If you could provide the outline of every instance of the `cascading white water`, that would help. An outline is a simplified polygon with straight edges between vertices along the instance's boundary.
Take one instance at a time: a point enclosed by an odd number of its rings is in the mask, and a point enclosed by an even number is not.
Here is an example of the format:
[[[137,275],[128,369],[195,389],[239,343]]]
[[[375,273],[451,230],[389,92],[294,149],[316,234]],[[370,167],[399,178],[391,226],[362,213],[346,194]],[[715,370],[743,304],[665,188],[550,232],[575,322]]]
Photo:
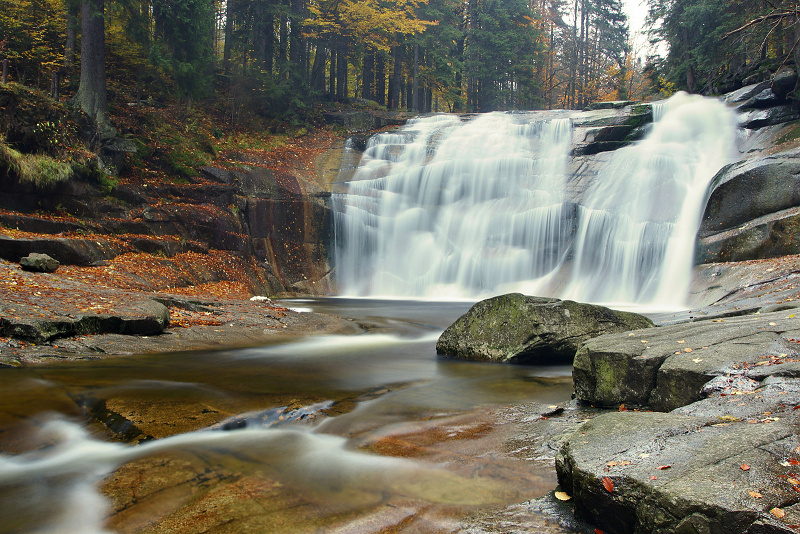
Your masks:
[[[531,122],[511,114],[492,113],[463,122],[456,116],[440,115],[414,121],[399,133],[374,136],[346,195],[338,197],[336,266],[342,294],[418,297],[467,297],[495,292],[500,287],[546,276],[561,263],[570,239],[572,212],[563,202],[564,170],[571,132],[568,118]]]
[[[721,101],[680,93],[665,102],[654,105],[654,123],[651,133],[641,143],[618,150],[592,183],[579,210],[579,228],[575,243],[575,256],[569,285],[562,296],[578,300],[618,304],[634,303],[662,307],[681,307],[688,294],[696,234],[705,204],[708,184],[718,170],[730,160],[735,150],[736,119]]]
[[[448,114],[414,120],[400,131],[373,137],[346,194],[335,196],[337,243],[335,261],[341,295],[440,298],[479,298],[510,291],[570,298],[581,301],[680,306],[688,293],[694,241],[709,180],[731,157],[735,139],[735,118],[721,102],[680,93],[664,103],[654,105],[655,124],[646,140],[617,151],[591,184],[580,206],[566,200],[564,192],[571,178],[565,174],[573,131],[568,113],[530,114],[495,113],[462,119]]]

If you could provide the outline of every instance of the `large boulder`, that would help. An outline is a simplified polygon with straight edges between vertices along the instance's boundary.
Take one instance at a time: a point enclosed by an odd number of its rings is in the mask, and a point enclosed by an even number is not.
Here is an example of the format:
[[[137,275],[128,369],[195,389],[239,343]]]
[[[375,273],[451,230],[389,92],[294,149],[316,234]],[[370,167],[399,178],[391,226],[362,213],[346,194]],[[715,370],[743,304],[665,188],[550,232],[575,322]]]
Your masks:
[[[470,310],[444,331],[436,345],[437,353],[459,359],[525,364],[540,363],[571,362],[577,349],[587,339],[606,333],[627,331],[652,327],[654,323],[639,314],[618,311],[600,306],[556,299],[525,296],[517,292],[488,299],[477,303]]]
[[[605,335],[588,340],[576,354],[573,369],[573,379],[577,398],[597,406],[617,407],[623,404],[627,406],[647,406],[654,410],[667,411],[701,400],[704,386],[717,377],[732,373],[753,379],[761,379],[764,371],[794,373],[799,358],[800,319],[792,310],[664,326],[641,333]]]
[[[711,192],[705,210],[700,230],[702,236],[733,228],[763,216],[800,205],[800,151],[792,149],[780,153],[757,157],[732,164],[720,171],[709,186]]]
[[[795,236],[800,204],[800,151],[792,149],[779,153],[755,157],[732,164],[721,170],[711,183],[709,197],[698,234],[696,253],[696,263],[740,261],[800,253],[800,240]]]
[[[756,534],[797,532],[791,526],[800,523],[800,494],[795,488],[797,467],[796,436],[793,426],[797,424],[797,415],[786,406],[770,419],[763,415],[748,422],[721,414],[703,417],[672,413],[634,412],[608,413],[595,418],[582,426],[566,440],[556,459],[556,469],[561,489],[573,497],[576,515],[593,523],[604,531],[616,533],[648,532],[660,534],[673,533],[735,533]]]

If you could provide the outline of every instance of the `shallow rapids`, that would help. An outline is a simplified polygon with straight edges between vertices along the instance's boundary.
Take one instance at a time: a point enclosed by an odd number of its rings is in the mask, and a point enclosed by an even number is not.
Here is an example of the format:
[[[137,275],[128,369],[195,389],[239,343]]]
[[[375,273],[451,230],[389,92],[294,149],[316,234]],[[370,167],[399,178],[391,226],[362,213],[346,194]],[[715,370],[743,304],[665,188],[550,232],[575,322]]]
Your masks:
[[[66,363],[48,367],[6,369],[0,375],[0,532],[96,533],[117,532],[194,532],[226,528],[230,531],[286,532],[372,532],[404,523],[428,531],[457,531],[463,518],[480,510],[537,497],[556,486],[551,460],[529,463],[503,457],[505,435],[492,411],[523,403],[554,404],[567,400],[572,390],[569,367],[521,367],[437,360],[434,345],[440,331],[468,308],[469,303],[323,299],[286,303],[291,306],[341,314],[369,327],[372,333],[356,336],[325,336],[296,339],[261,347]]]

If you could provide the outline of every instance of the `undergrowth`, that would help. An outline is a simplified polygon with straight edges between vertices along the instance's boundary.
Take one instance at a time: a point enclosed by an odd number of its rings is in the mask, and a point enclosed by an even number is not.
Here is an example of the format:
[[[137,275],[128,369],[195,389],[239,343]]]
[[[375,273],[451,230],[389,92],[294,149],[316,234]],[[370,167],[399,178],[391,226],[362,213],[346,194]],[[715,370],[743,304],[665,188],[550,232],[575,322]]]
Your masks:
[[[0,167],[4,168],[8,174],[15,177],[22,183],[29,183],[39,188],[51,188],[61,182],[69,180],[75,174],[71,162],[63,162],[45,154],[23,154],[0,141]]]

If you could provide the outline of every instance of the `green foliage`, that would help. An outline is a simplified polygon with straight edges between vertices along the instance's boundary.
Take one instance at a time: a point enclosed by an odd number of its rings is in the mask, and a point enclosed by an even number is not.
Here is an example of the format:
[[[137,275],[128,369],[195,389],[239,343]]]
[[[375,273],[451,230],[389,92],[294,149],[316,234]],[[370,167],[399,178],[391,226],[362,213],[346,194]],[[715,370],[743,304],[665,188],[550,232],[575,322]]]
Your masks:
[[[712,93],[733,89],[741,85],[745,78],[763,69],[757,80],[764,79],[782,63],[795,41],[791,28],[798,18],[794,15],[785,21],[776,18],[768,23],[751,25],[746,31],[726,35],[762,15],[783,11],[794,12],[797,4],[785,0],[763,3],[750,0],[728,0],[724,2],[713,0],[648,0],[652,23],[651,38],[669,44],[669,50],[665,58],[652,58],[653,79],[663,78],[662,85],[672,84],[676,88],[693,92]]]
[[[184,98],[197,99],[207,95],[210,87],[211,42],[214,20],[213,4],[207,0],[157,0],[152,3],[152,9],[159,45],[164,47],[166,54],[157,46],[153,48],[153,57],[159,62],[168,62],[171,67],[171,74],[179,91]]]
[[[56,102],[40,91],[14,83],[10,83],[4,86],[0,85],[0,107],[3,111],[0,115],[0,131],[4,133],[6,143],[25,153],[44,153],[57,157],[63,157],[71,151],[86,150],[86,140],[90,130],[88,117],[62,103]]]

